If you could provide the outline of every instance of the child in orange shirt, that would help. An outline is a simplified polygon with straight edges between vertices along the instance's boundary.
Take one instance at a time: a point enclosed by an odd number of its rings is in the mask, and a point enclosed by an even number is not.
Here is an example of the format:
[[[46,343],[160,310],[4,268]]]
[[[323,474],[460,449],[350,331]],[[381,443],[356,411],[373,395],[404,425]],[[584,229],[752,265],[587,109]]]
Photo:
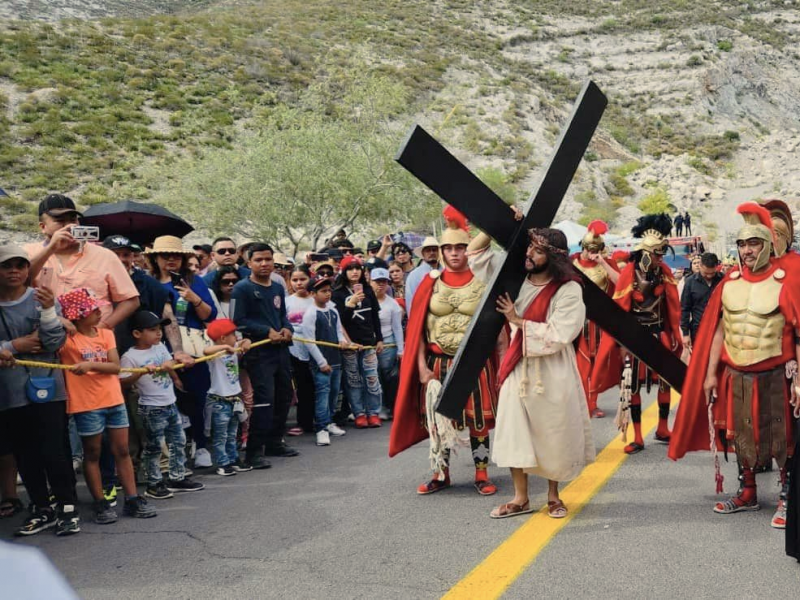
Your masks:
[[[140,518],[154,517],[157,513],[137,491],[133,469],[128,447],[128,417],[118,377],[120,362],[113,331],[98,327],[101,320],[100,301],[85,288],[78,288],[58,297],[63,316],[75,325],[76,333],[70,335],[60,351],[62,362],[73,366],[66,373],[67,397],[67,412],[73,415],[84,450],[84,472],[87,485],[94,500],[95,522],[99,524],[114,523],[118,516],[104,497],[99,464],[102,436],[107,431],[110,447],[116,463],[119,478],[125,494],[124,514]]]

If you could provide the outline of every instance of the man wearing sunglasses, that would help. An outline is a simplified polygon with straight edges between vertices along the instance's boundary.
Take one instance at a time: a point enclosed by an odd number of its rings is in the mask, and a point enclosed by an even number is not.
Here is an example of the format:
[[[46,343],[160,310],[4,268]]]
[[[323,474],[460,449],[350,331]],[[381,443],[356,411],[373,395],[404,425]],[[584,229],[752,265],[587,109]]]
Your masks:
[[[213,261],[208,268],[208,272],[202,277],[208,287],[211,287],[213,283],[216,269],[223,266],[229,266],[236,269],[241,279],[245,279],[249,277],[250,273],[250,269],[242,265],[237,265],[237,261],[239,257],[237,246],[231,238],[227,237],[217,237],[212,244],[211,257]]]

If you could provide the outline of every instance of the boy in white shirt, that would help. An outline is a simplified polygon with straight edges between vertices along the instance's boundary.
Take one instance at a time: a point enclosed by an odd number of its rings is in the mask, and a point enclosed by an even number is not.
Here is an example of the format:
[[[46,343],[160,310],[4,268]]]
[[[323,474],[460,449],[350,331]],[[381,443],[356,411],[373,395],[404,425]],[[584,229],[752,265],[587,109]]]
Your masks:
[[[207,394],[205,423],[207,428],[206,436],[211,437],[213,457],[217,465],[216,474],[223,476],[230,476],[240,472],[251,471],[253,467],[239,460],[236,444],[236,439],[239,422],[247,418],[241,396],[242,391],[239,380],[239,364],[237,352],[249,350],[251,343],[249,339],[236,340],[236,324],[229,319],[217,319],[208,325],[206,332],[214,344],[205,348],[203,353],[207,356],[222,352],[226,354],[209,361],[209,367],[211,384]]]
[[[174,492],[190,492],[202,490],[204,485],[185,476],[185,451],[186,439],[180,414],[177,408],[174,386],[181,383],[172,367],[177,363],[162,342],[162,327],[171,323],[170,319],[163,319],[154,313],[140,309],[130,318],[130,326],[135,345],[122,356],[119,364],[124,368],[146,368],[149,373],[119,373],[123,387],[135,385],[139,394],[139,414],[142,420],[146,439],[142,460],[147,470],[148,484],[145,493],[147,497],[158,499],[172,498]],[[162,450],[161,444],[164,437],[169,451],[169,478],[164,483],[159,463]]]

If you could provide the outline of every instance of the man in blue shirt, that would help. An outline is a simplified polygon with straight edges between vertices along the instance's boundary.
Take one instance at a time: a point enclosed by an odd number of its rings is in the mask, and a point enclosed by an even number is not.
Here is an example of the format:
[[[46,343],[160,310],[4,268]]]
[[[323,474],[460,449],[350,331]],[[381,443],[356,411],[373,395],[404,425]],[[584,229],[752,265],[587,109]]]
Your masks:
[[[406,308],[406,314],[411,314],[411,308],[416,290],[424,278],[431,270],[440,268],[439,261],[439,246],[438,242],[434,237],[428,236],[424,240],[421,246],[414,250],[415,255],[422,259],[417,267],[409,273],[406,282],[405,294]]]
[[[246,462],[257,469],[269,468],[270,464],[263,455],[291,457],[298,455],[298,451],[286,445],[283,438],[292,392],[290,373],[290,357],[287,345],[292,342],[293,330],[286,312],[284,289],[270,279],[274,268],[273,250],[268,244],[255,243],[247,251],[248,265],[251,270],[250,276],[235,285],[231,299],[231,312],[233,320],[243,335],[254,342],[269,339],[271,343],[251,349],[243,358],[243,363],[250,376],[254,393],[254,400],[246,453]]]

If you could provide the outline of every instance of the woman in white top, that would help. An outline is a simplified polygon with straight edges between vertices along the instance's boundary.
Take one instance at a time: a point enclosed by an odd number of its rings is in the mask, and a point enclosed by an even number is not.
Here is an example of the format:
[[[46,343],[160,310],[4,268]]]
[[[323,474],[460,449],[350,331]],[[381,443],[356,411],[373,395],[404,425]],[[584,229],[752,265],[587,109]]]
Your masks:
[[[309,364],[310,357],[306,345],[301,343],[294,343],[288,348],[291,356],[292,374],[297,400],[297,426],[289,429],[286,434],[293,435],[300,435],[304,432],[309,433],[314,433],[315,390]],[[302,328],[302,322],[305,312],[315,303],[307,288],[310,278],[310,274],[307,265],[301,264],[293,268],[290,274],[289,283],[291,295],[286,298],[286,309],[288,318],[292,325],[297,337],[308,338]]]
[[[387,294],[390,283],[390,275],[387,269],[381,268],[375,268],[370,273],[371,284],[380,305],[379,317],[383,339],[385,345],[382,353],[378,355],[381,384],[383,391],[383,405],[380,412],[381,420],[389,420],[393,409],[398,387],[399,369],[399,362],[402,358],[404,347],[404,335],[402,326],[403,310],[396,300]]]

